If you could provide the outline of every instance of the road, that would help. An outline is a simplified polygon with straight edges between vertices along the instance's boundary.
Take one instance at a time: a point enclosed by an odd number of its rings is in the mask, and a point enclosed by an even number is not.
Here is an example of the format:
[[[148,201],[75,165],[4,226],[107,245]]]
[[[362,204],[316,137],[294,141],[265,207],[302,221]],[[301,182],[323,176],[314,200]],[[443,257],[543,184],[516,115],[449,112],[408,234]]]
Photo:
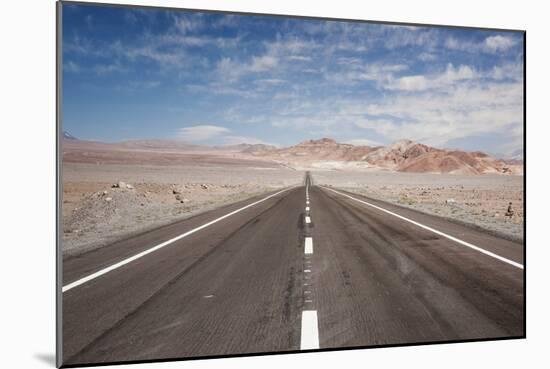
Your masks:
[[[301,350],[525,336],[523,245],[468,227],[439,218],[339,190],[315,185],[308,174],[303,185],[237,203],[172,224],[63,261],[63,364],[68,365]]]

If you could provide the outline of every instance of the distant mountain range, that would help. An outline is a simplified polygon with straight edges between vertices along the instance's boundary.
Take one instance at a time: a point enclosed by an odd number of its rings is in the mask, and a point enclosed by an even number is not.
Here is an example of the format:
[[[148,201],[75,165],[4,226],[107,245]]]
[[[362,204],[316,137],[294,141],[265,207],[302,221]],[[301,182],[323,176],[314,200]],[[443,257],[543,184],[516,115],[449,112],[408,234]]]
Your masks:
[[[69,133],[67,131],[63,131],[63,139],[70,140],[77,140],[77,138],[73,136]]]
[[[344,164],[351,163],[359,163],[363,166],[401,172],[442,173],[465,174],[523,174],[523,163],[521,159],[514,158],[506,159],[497,159],[485,153],[479,151],[473,152],[439,149],[409,140],[402,140],[386,146],[360,146],[338,142],[329,138],[305,141],[293,146],[283,148],[262,144],[243,144],[220,146],[208,146],[191,144],[176,140],[163,140],[159,139],[141,140],[132,140],[115,143],[105,143],[79,140],[67,132],[64,132],[65,146],[72,149],[113,150],[174,151],[206,151],[239,153],[238,155],[279,162],[292,167],[306,167],[311,164],[327,162]]]
[[[170,150],[202,150],[206,149],[211,150],[230,151],[234,151],[246,153],[264,152],[276,149],[276,146],[261,144],[252,144],[244,143],[233,145],[210,146],[193,144],[179,140],[157,139],[148,139],[128,140],[112,143],[108,143],[97,141],[92,141],[80,140],[64,130],[63,135],[64,140],[72,141],[77,144],[82,145],[87,145],[99,147],[105,147],[133,149]],[[80,141],[77,143],[73,141]]]
[[[367,162],[371,167],[403,172],[416,172],[470,174],[498,173],[503,174],[521,174],[523,169],[520,163],[496,159],[482,152],[469,152],[457,150],[449,150],[439,149],[408,140],[399,141],[387,146],[357,146],[338,142],[329,138],[324,138],[317,140],[309,140],[290,147],[255,153],[258,155],[289,163],[298,162],[339,161],[347,162],[354,161]]]

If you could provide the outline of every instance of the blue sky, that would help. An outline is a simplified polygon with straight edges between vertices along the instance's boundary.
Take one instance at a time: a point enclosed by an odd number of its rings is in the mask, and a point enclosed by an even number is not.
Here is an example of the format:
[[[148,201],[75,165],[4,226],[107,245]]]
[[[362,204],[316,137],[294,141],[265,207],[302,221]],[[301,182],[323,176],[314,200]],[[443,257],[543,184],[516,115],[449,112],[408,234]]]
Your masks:
[[[386,144],[402,139],[411,139],[434,146],[508,154],[523,148],[523,39],[521,33],[441,28],[396,26],[356,22],[345,22],[262,16],[248,16],[152,9],[63,4],[63,125],[65,130],[82,139],[113,141],[150,138],[178,139],[200,144],[268,143],[286,147],[307,139],[330,137],[343,142],[373,145]]]

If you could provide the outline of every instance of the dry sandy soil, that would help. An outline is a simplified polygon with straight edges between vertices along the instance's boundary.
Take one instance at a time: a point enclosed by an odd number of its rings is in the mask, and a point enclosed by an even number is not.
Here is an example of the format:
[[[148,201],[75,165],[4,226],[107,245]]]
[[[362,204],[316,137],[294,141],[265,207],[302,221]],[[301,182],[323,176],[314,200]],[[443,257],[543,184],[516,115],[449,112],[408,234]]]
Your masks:
[[[312,174],[316,184],[330,185],[373,198],[384,200],[432,214],[452,219],[456,221],[487,229],[505,237],[519,241],[523,240],[524,215],[523,210],[523,176],[483,175],[460,175],[392,172],[380,171],[313,171]],[[512,217],[504,216],[511,201],[514,212]]]
[[[290,169],[273,166],[253,166],[213,164],[197,166],[189,165],[143,165],[63,163],[63,229],[62,246],[64,254],[73,254],[110,244],[118,239],[209,210],[279,188],[302,183],[304,174]],[[120,181],[125,182],[121,187],[113,188]]]
[[[316,184],[326,184],[482,227],[514,239],[523,239],[523,177],[508,175],[461,175],[394,172],[370,169],[364,162],[323,160],[303,166],[228,150],[208,150],[174,142],[145,141],[136,143],[108,144],[68,140],[63,144],[63,204],[62,208],[63,222],[62,248],[64,253],[72,254],[107,245],[121,238],[228,204],[281,188],[302,183],[306,169],[311,170]],[[513,203],[515,214],[511,217],[504,217],[509,202]],[[121,181],[121,186],[115,187]]]

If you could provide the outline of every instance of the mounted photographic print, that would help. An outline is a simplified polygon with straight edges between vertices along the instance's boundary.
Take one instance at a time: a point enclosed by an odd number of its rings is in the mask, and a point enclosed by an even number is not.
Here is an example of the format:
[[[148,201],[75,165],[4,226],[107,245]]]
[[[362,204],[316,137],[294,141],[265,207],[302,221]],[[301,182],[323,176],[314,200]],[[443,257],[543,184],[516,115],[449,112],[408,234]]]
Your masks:
[[[69,366],[143,362],[519,338],[525,338],[524,92],[525,31],[520,31],[149,7],[59,1],[58,7],[58,365]]]

